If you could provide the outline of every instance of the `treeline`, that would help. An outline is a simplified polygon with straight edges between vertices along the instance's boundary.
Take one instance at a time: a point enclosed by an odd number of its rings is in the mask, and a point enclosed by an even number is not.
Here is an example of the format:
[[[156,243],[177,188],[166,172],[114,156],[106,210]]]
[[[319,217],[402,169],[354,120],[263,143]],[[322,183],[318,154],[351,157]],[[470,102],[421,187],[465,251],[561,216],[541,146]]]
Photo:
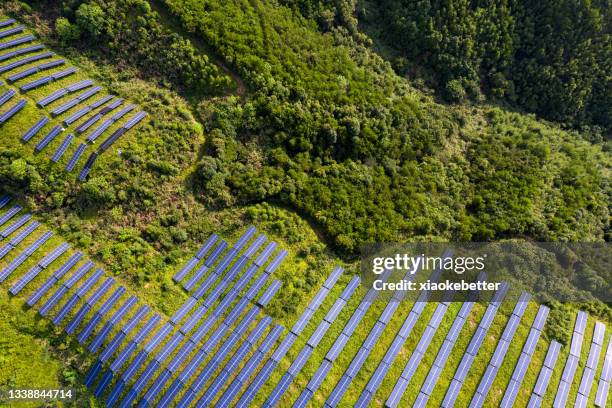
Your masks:
[[[338,1],[320,0],[283,0],[316,20],[322,28],[345,26],[352,33],[356,32],[356,18],[376,32],[375,37],[396,53],[392,63],[400,73],[425,80],[449,101],[461,101],[469,98],[479,99],[482,94],[494,99],[501,100],[554,121],[586,130],[597,139],[603,133],[609,135],[612,130],[612,88],[610,76],[612,65],[612,30],[610,2],[603,0],[586,1],[576,0],[498,0],[490,2],[474,0],[445,1],[441,0],[383,0],[375,2]]]

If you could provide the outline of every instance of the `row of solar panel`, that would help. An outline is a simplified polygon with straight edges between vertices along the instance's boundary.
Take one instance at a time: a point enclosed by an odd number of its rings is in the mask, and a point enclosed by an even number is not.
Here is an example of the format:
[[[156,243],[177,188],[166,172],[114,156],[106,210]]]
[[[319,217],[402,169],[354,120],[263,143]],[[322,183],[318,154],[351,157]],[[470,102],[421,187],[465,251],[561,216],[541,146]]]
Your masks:
[[[498,290],[489,304],[478,326],[454,375],[450,385],[445,395],[442,405],[444,407],[449,407],[453,406],[458,395],[461,389],[477,353],[481,345],[484,340],[492,322],[498,310],[500,303],[506,295],[508,288],[508,284],[504,281],[501,288]]]
[[[354,276],[334,303],[308,340],[279,382],[269,396],[263,407],[271,407],[276,406],[293,381],[303,368],[308,361],[314,350],[318,345],[349,300],[359,285],[361,280],[358,276]],[[331,288],[324,285],[325,289],[330,290]],[[338,267],[335,271],[339,271]]]
[[[577,315],[577,316],[572,337],[569,355],[565,365],[559,386],[555,398],[554,406],[557,407],[566,405],[571,385],[573,381],[580,357],[587,320],[587,314],[581,310]]]
[[[265,383],[279,363],[287,353],[312,318],[314,314],[320,307],[327,296],[343,272],[342,268],[336,267],[315,295],[311,300],[302,314],[262,368],[255,376],[253,381],[240,397],[238,406],[249,406],[254,397]],[[221,398],[230,402],[236,397],[242,387],[246,382],[246,374],[241,373],[230,387],[231,393],[229,391]],[[249,368],[249,375],[253,374],[257,367]]]
[[[538,342],[546,320],[549,313],[549,308],[541,304],[538,310],[537,314],[521,352],[519,359],[513,371],[509,385],[507,386],[500,406],[504,408],[509,408],[513,406],[530,363]],[[517,315],[512,314],[511,318]]]
[[[595,376],[604,342],[606,329],[604,324],[600,322],[596,322],[586,363],[582,376],[574,405],[581,408],[586,407]]]
[[[609,393],[610,387],[610,383],[612,380],[612,337],[608,340],[608,345],[604,361],[602,370],[600,374],[600,378],[596,394],[595,401],[595,406],[602,408],[606,407],[607,399]]]
[[[25,107],[27,103],[25,100],[21,100],[16,103],[0,114],[0,125],[1,125],[8,121]],[[16,94],[14,90],[8,90],[0,96],[0,108],[7,104]]]
[[[528,303],[531,297],[528,293],[523,292],[515,306],[514,310],[507,323],[488,366],[483,375],[475,393],[470,403],[470,407],[475,408],[482,407],[491,387],[513,339],[521,319]],[[542,319],[537,328],[537,334],[539,338],[539,332],[543,326],[544,322]],[[535,348],[535,343],[532,342],[528,351],[531,351],[526,355],[530,356],[533,351],[531,347]],[[522,370],[527,368],[521,366],[520,369]],[[525,361],[519,361],[520,365]]]

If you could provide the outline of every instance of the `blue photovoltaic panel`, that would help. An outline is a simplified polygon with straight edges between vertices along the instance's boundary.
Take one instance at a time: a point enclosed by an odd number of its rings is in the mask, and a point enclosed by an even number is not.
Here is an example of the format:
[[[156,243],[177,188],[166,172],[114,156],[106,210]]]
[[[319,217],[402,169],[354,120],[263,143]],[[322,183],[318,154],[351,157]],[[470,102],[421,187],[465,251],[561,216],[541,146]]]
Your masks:
[[[2,196],[0,196],[0,209],[4,207],[5,206],[9,203],[11,199],[10,196],[6,195]]]
[[[24,254],[29,257],[30,256],[35,252],[54,235],[51,231],[47,231],[44,233],[39,237],[23,251]]]
[[[257,230],[254,226],[250,225],[248,228],[238,240],[234,246],[234,248],[238,251],[240,251],[249,240],[250,240]]]
[[[173,279],[175,282],[179,282],[183,280],[187,274],[191,272],[196,265],[198,264],[199,260],[197,257],[193,257],[174,275]]]
[[[228,246],[228,244],[226,241],[222,240],[215,248],[209,256],[205,261],[204,263],[208,268],[212,267],[219,257]]]
[[[149,342],[145,347],[144,350],[147,354],[150,354],[172,330],[174,326],[168,322],[161,328]]]
[[[117,324],[131,309],[138,301],[138,297],[131,295],[121,306],[113,315],[109,321],[110,324],[113,325]]]
[[[54,249],[49,253],[40,261],[38,263],[42,268],[46,268],[53,262],[62,255],[70,248],[69,244],[64,242]]]
[[[7,110],[7,111],[0,115],[0,124],[7,122],[10,119],[24,108],[27,104],[26,100],[20,100],[20,101]]]
[[[17,56],[26,54],[38,51],[44,49],[44,45],[40,44],[36,44],[36,45],[29,46],[0,55],[0,61],[4,61],[13,58]]]
[[[70,172],[73,170],[77,163],[80,158],[84,152],[87,146],[86,144],[80,144],[65,168],[65,171]]]
[[[43,270],[40,266],[36,265],[30,269],[20,280],[9,289],[9,292],[13,295],[17,294],[33,279]]]
[[[13,98],[16,94],[16,93],[13,89],[9,89],[1,95],[0,96],[0,107],[1,107]]]
[[[265,271],[266,273],[271,274],[277,269],[289,253],[285,250],[283,248],[267,266],[266,265]]]
[[[176,372],[180,366],[185,360],[193,350],[195,348],[195,344],[188,340],[180,349],[176,355],[170,362],[166,368],[172,373]]]
[[[63,306],[57,314],[53,320],[53,324],[55,325],[59,325],[74,306],[78,303],[79,299],[79,297],[75,295],[73,295]]]
[[[84,166],[78,176],[78,180],[82,182],[86,179],[89,173],[91,168],[95,162],[98,156],[98,152],[93,152],[89,157],[86,162]]]
[[[47,63],[44,63],[34,67],[25,70],[11,75],[7,77],[8,82],[11,83],[15,82],[42,71],[56,67],[64,64],[65,60],[61,59],[61,60],[52,61]]]
[[[0,31],[0,38],[4,38],[9,36],[23,32],[23,31],[25,28],[25,27],[20,25],[3,31]]]
[[[72,84],[65,88],[70,92],[75,92],[86,88],[93,85],[95,81],[88,79],[86,80],[79,81],[77,82]]]
[[[103,273],[102,269],[96,269],[96,271],[78,288],[76,292],[76,296],[82,299],[86,294],[101,277],[102,277]]]
[[[101,284],[88,299],[86,303],[93,307],[110,288],[115,282],[115,280],[111,277],[109,277]]]
[[[140,344],[157,325],[162,318],[157,314],[153,315],[134,337],[133,341]],[[147,308],[147,313],[150,308],[145,305]],[[144,318],[144,313],[143,316]]]
[[[276,294],[282,285],[282,281],[278,280],[274,280],[270,285],[257,301],[257,304],[261,307],[266,307],[268,304]]]
[[[141,306],[128,322],[121,328],[121,331],[126,334],[127,334],[136,327],[136,326],[149,312],[151,310],[149,306],[145,304],[145,305]],[[136,303],[137,299],[136,297],[132,297],[133,300],[130,300],[128,304],[132,305]],[[135,341],[139,342],[142,340],[137,338],[136,336]],[[120,319],[114,318],[117,323]]]
[[[87,138],[88,141],[91,142],[95,141],[98,137],[102,134],[114,123],[112,119],[108,119],[100,125],[95,129],[92,132]],[[87,129],[82,129],[82,127],[80,127],[76,129],[78,133],[82,133]]]
[[[14,62],[0,66],[0,73],[6,72],[27,64],[43,59],[49,58],[56,54],[49,52],[45,52],[45,53],[23,58]]]
[[[46,316],[56,303],[68,292],[68,288],[65,286],[60,286],[47,301],[39,310],[39,315]]]
[[[70,100],[66,102],[52,111],[51,114],[54,116],[58,116],[66,112],[80,103],[94,95],[102,90],[102,87],[96,86],[84,92]]]
[[[41,151],[53,140],[64,130],[63,129],[60,125],[56,126],[36,145],[35,149],[36,153]]]
[[[16,220],[10,225],[6,227],[1,231],[0,232],[0,239],[6,239],[12,234],[24,225],[31,219],[32,215],[31,214],[27,214],[20,217],[20,218]]]
[[[41,99],[37,102],[37,105],[42,108],[50,104],[68,94],[68,90],[64,88],[58,90],[53,92],[47,96]]]
[[[121,350],[119,354],[111,364],[109,370],[116,374],[118,371],[129,358],[137,348],[137,342],[131,341],[125,348]]]
[[[328,277],[323,285],[324,287],[328,289],[332,289],[335,284],[344,271],[342,268],[338,266],[334,268],[332,272]]]
[[[76,313],[74,318],[70,321],[65,330],[68,334],[72,334],[77,328],[80,323],[84,318],[91,308],[91,304],[86,303],[81,306],[81,307],[77,313]]]
[[[49,121],[49,120],[45,115],[22,136],[22,141],[27,142],[33,138]]]
[[[266,235],[260,234],[254,241],[245,251],[242,255],[250,259],[260,248],[267,239]]]
[[[194,307],[197,302],[197,300],[191,297],[179,308],[179,310],[171,317],[170,321],[174,324],[176,324],[185,317],[186,314]]]
[[[52,76],[53,80],[58,80],[65,77],[77,72],[76,68],[70,68],[53,74]]]
[[[74,135],[72,134],[68,134],[51,158],[52,163],[56,163],[59,161],[70,145],[74,137]]]
[[[141,111],[136,114],[126,122],[126,124],[122,127],[126,130],[128,130],[135,126],[144,119],[147,115],[147,113],[143,111]]]
[[[20,211],[24,208],[19,205],[15,205],[6,212],[1,216],[0,217],[0,226],[4,225],[6,223]]]
[[[201,260],[209,251],[216,242],[218,240],[218,236],[216,234],[212,234],[204,243],[198,250],[195,255],[195,259]]]
[[[105,362],[114,354],[121,344],[125,338],[126,334],[120,331],[112,338],[108,345],[103,351],[100,355],[100,361]]]
[[[40,222],[36,221],[33,221],[33,222],[29,224],[22,230],[15,235],[9,242],[9,244],[13,247],[15,247],[32,233],[40,226]]]
[[[82,277],[94,267],[94,263],[92,261],[88,260],[82,265],[77,270],[64,284],[65,288],[70,288],[76,284]]]
[[[32,35],[26,35],[26,36],[18,38],[17,39],[1,43],[0,44],[0,50],[4,50],[5,49],[14,47],[23,44],[34,41],[36,37]]]
[[[262,251],[254,261],[253,263],[257,266],[260,267],[267,261],[269,257],[274,251],[277,247],[279,245],[275,242],[270,242]]]
[[[16,21],[16,20],[15,20],[11,18],[4,20],[0,21],[0,27],[6,27],[11,25],[17,22]]]

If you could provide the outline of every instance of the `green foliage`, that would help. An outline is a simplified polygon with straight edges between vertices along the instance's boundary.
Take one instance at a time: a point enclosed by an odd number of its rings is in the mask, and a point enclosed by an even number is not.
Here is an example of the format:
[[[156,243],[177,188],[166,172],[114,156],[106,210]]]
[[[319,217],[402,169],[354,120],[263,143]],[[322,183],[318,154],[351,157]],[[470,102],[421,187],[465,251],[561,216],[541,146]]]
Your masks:
[[[364,8],[357,9],[354,1],[308,0],[285,0],[307,16],[315,18],[324,29],[329,29],[325,16],[335,15],[335,25],[346,26],[350,33],[354,31],[355,22],[344,23],[340,16],[347,13],[359,16],[362,22],[373,30],[375,37],[396,53],[396,68],[402,73],[425,78],[451,101],[457,100],[450,88],[458,88],[452,81],[482,85],[483,90],[492,97],[501,99],[549,119],[573,126],[596,125],[602,127],[608,134],[612,129],[611,115],[612,97],[609,69],[612,59],[610,4],[603,1],[499,0],[488,2],[469,0],[446,1],[434,0],[386,0],[375,2],[365,2]],[[420,67],[426,68],[428,73],[423,73]]]
[[[62,43],[67,44],[77,40],[81,35],[79,27],[70,23],[69,20],[63,17],[61,17],[56,20],[55,25],[55,29],[57,34],[59,38]]]
[[[153,10],[147,0],[125,0],[117,1],[95,0],[90,2],[68,1],[64,10],[67,16],[72,17],[75,23],[71,24],[66,18],[61,18],[61,33],[58,26],[58,33],[63,41],[67,43],[74,42],[78,37],[77,32],[84,32],[83,40],[87,47],[99,49],[103,54],[116,63],[127,64],[137,67],[144,75],[165,84],[171,83],[191,93],[200,94],[218,93],[232,87],[231,80],[194,47],[192,43],[176,33],[171,32],[164,27],[157,12]]]

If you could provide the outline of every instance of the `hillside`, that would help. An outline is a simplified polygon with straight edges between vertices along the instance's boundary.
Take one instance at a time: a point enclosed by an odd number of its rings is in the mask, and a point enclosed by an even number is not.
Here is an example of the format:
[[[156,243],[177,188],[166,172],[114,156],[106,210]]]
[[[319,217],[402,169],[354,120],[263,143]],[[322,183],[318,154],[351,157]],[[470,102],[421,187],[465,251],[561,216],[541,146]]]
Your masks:
[[[265,312],[290,328],[336,264],[347,270],[312,320],[318,322],[359,268],[357,260],[363,243],[390,241],[491,241],[508,239],[542,241],[610,241],[610,143],[587,132],[516,109],[522,106],[490,98],[449,103],[443,96],[402,75],[393,59],[359,30],[365,27],[339,20],[322,28],[320,17],[329,4],[308,7],[300,2],[257,0],[101,0],[37,1],[6,1],[0,5],[0,17],[14,17],[79,71],[79,78],[91,78],[117,96],[133,102],[148,113],[148,120],[99,158],[84,183],[58,165],[19,138],[33,123],[37,111],[31,106],[0,129],[0,192],[11,195],[58,237],[82,252],[167,318],[190,296],[170,279],[212,232],[233,243],[251,223],[291,254],[275,274],[284,285]],[[22,305],[27,295],[2,299],[2,329],[10,340],[1,346],[14,353],[13,343],[27,343],[20,352],[33,362],[30,367],[12,358],[0,362],[11,367],[0,378],[0,385],[23,381],[29,369],[39,384],[76,386],[85,405],[102,406],[81,384],[94,358],[81,346]],[[531,362],[540,368],[550,339],[568,343],[577,309],[589,310],[588,343],[596,319],[610,326],[610,304],[561,305],[553,302],[547,327]],[[354,405],[410,309],[401,308],[342,402]],[[472,311],[460,343],[449,358],[443,383],[431,400],[438,404],[487,305],[478,304]],[[369,325],[360,327],[313,401],[323,403],[367,335]],[[512,310],[512,304],[503,304],[474,367],[486,366]],[[518,341],[510,347],[505,365],[496,380],[486,406],[498,405],[522,349]],[[311,360],[319,362],[360,301],[356,295],[348,304]],[[398,360],[375,395],[376,406],[384,404],[404,364]],[[285,394],[283,405],[293,403],[316,369],[317,364],[306,368]],[[317,326],[312,322],[280,365],[283,372]],[[472,370],[459,403],[468,404],[482,375],[481,370]],[[524,339],[539,308],[531,301],[517,333]],[[419,321],[401,355],[411,355],[427,323]],[[255,401],[261,404],[283,374],[276,370]],[[414,379],[422,385],[434,356],[426,357]],[[455,303],[440,326],[448,330],[460,307]],[[609,276],[592,276],[602,293],[610,290]],[[377,302],[364,321],[375,321],[385,305]],[[532,389],[538,371],[529,373],[524,388]],[[429,303],[422,315],[428,320],[436,306]],[[528,403],[529,392],[520,393],[520,407]],[[557,365],[552,380],[559,381],[563,367]],[[444,338],[438,335],[431,344],[438,348]],[[403,401],[413,403],[416,395],[405,395]],[[0,259],[0,269],[10,261]],[[576,397],[577,385],[569,395]]]

